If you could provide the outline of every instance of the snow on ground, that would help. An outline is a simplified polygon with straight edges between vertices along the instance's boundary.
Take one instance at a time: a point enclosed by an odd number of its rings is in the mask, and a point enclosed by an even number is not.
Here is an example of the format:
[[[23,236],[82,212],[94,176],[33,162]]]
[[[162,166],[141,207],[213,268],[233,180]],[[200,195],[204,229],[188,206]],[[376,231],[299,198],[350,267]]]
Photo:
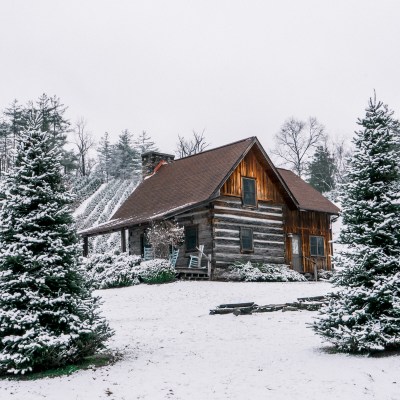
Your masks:
[[[144,399],[148,400],[167,399],[201,400],[216,399],[262,399],[353,400],[357,399],[400,400],[400,356],[395,355],[377,358],[330,353],[327,345],[306,326],[317,313],[308,311],[263,313],[236,317],[232,315],[209,315],[209,310],[222,303],[255,301],[259,305],[292,301],[299,297],[326,294],[331,288],[330,283],[263,283],[177,282],[163,285],[141,285],[127,288],[98,291],[104,300],[103,309],[116,333],[109,345],[125,353],[123,359],[112,366],[77,372],[69,376],[33,381],[0,381],[0,400],[32,400],[41,399],[74,400],[111,399],[119,400]]]

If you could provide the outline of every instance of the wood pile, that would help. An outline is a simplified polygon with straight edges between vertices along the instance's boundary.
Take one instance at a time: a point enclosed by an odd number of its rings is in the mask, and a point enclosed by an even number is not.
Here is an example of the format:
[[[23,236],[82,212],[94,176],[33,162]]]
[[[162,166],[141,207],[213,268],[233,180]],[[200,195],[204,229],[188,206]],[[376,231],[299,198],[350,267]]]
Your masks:
[[[277,304],[271,304],[260,306],[252,302],[244,303],[222,304],[218,306],[214,309],[210,310],[210,315],[223,314],[229,314],[231,313],[237,316],[240,315],[249,315],[255,313],[269,312],[282,311],[282,312],[304,310],[315,311],[322,307],[326,302],[326,298],[323,296],[298,298],[296,302]]]

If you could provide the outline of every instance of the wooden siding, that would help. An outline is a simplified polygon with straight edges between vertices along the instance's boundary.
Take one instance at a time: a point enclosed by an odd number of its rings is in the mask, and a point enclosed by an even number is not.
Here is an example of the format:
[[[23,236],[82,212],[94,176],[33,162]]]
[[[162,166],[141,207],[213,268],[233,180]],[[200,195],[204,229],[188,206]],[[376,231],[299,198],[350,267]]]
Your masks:
[[[316,263],[318,269],[324,269],[331,270],[332,267],[331,262],[332,250],[331,239],[332,241],[330,215],[325,213],[318,212],[291,210],[286,207],[284,208],[285,218],[284,229],[286,234],[299,234],[301,241],[302,261],[304,272],[308,272],[313,273],[314,269],[314,263]],[[324,243],[325,257],[312,257],[310,251],[310,236],[320,236],[324,238]],[[289,264],[291,262],[291,245],[290,240],[287,240],[286,247],[286,258]]]
[[[283,204],[283,199],[278,189],[271,179],[268,175],[264,166],[260,162],[253,149],[244,158],[224,184],[220,190],[221,195],[242,197],[242,177],[256,178],[257,188],[257,201],[271,201],[272,203]]]
[[[245,262],[250,261],[256,262],[277,263],[284,263],[285,247],[285,239],[283,227],[283,218],[282,207],[276,205],[272,206],[265,202],[259,202],[258,209],[249,209],[242,206],[240,199],[225,196],[220,198],[213,203],[212,212],[213,258],[213,265],[216,270],[227,267],[237,261]],[[251,228],[253,232],[253,238],[254,250],[251,252],[242,252],[240,244],[240,230],[242,227]]]
[[[140,226],[136,226],[129,229],[129,239],[128,244],[129,254],[140,255],[142,251],[141,246],[141,235],[144,234],[145,230],[147,229],[148,225],[142,225]]]
[[[212,233],[210,219],[210,210],[206,206],[180,215],[175,218],[180,226],[185,226],[196,225],[198,230],[198,245],[204,245],[204,253],[207,255],[212,253]],[[180,249],[179,257],[177,261],[176,268],[187,268],[190,260],[190,255],[197,255],[199,251],[187,251],[184,244]],[[201,267],[207,267],[207,260],[203,257]]]

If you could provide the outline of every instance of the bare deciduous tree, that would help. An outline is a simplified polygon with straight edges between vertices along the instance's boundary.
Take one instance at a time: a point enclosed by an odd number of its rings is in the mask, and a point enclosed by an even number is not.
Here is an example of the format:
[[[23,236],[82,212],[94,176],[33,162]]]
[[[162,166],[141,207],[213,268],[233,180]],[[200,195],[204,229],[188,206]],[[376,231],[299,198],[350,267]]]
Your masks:
[[[147,240],[152,247],[154,252],[155,257],[160,258],[168,258],[170,251],[170,246],[177,248],[183,244],[184,236],[184,228],[179,226],[176,222],[165,220],[167,221],[153,222],[151,225],[146,231]]]
[[[210,144],[206,142],[204,134],[204,129],[201,134],[200,134],[193,130],[193,138],[187,139],[179,135],[178,136],[178,140],[176,153],[179,158],[186,157],[195,154],[199,153],[205,150]]]
[[[79,171],[82,176],[86,176],[88,171],[87,172],[88,162],[87,157],[89,150],[94,146],[95,142],[90,132],[86,131],[86,127],[87,121],[81,116],[76,123],[74,128],[74,132],[75,142],[74,142],[78,149],[79,163]]]
[[[333,157],[336,169],[335,180],[336,185],[343,183],[345,174],[347,170],[348,161],[352,153],[352,149],[345,138],[337,138],[332,141],[331,150]]]
[[[272,153],[280,158],[282,162],[301,177],[306,171],[309,158],[316,147],[324,141],[325,135],[325,129],[323,125],[318,122],[316,118],[311,117],[306,121],[297,120],[292,117],[285,121],[279,132],[275,136],[276,145],[272,152]]]

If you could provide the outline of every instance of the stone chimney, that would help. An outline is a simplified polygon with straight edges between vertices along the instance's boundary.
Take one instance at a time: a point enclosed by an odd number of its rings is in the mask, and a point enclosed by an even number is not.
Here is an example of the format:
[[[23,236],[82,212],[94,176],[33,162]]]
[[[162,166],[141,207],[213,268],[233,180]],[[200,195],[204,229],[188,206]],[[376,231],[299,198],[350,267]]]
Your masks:
[[[155,168],[162,162],[168,163],[168,164],[173,162],[175,157],[174,155],[167,154],[154,151],[149,151],[141,155],[142,159],[142,180],[151,175],[155,172]]]

